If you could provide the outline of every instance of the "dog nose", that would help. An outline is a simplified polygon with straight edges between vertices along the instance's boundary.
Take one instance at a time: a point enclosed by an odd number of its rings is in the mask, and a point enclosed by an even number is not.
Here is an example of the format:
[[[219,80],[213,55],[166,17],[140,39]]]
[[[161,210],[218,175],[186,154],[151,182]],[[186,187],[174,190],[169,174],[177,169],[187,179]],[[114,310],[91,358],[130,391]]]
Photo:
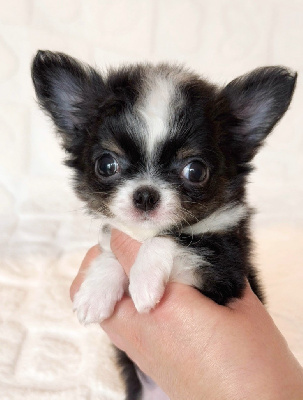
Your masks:
[[[136,190],[133,195],[133,201],[136,208],[145,211],[150,211],[154,209],[159,201],[160,197],[160,195],[158,191],[151,187],[145,186],[147,187],[141,187]]]

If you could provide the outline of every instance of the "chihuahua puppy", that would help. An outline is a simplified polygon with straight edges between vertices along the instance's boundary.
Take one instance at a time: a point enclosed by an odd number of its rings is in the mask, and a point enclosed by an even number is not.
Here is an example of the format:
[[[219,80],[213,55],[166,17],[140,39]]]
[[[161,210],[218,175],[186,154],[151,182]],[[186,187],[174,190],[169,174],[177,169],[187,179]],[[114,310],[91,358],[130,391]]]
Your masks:
[[[232,81],[224,87],[217,87],[181,66],[164,64],[157,65],[141,64],[111,70],[103,74],[65,54],[39,50],[32,63],[32,76],[39,104],[53,120],[67,154],[66,164],[74,170],[74,185],[76,193],[85,202],[87,210],[101,220],[102,234],[100,242],[102,253],[91,265],[84,281],[74,300],[74,307],[81,323],[86,324],[103,321],[113,313],[115,305],[128,290],[138,312],[148,312],[160,301],[169,280],[191,285],[219,304],[226,304],[230,299],[241,296],[247,278],[255,293],[262,301],[263,297],[251,259],[251,243],[249,224],[252,212],[246,201],[246,178],[252,170],[251,162],[264,140],[288,108],[295,88],[296,74],[283,67],[266,67],[257,69]],[[153,398],[157,399],[168,398],[120,351],[118,356],[126,384],[127,400]],[[112,226],[143,242],[128,279],[110,248],[110,234]]]

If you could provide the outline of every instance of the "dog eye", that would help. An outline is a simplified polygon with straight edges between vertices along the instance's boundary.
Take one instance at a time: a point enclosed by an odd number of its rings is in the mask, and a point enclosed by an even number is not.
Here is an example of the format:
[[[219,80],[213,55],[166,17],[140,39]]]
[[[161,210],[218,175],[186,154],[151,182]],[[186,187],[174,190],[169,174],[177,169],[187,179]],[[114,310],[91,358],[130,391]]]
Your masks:
[[[96,161],[95,168],[96,174],[101,176],[102,177],[109,177],[114,175],[120,172],[120,168],[119,164],[115,158],[111,155],[109,154],[105,154]]]
[[[198,161],[193,161],[186,165],[181,174],[183,178],[184,178],[193,183],[203,183],[207,181],[209,174],[208,168],[202,162],[197,160]]]

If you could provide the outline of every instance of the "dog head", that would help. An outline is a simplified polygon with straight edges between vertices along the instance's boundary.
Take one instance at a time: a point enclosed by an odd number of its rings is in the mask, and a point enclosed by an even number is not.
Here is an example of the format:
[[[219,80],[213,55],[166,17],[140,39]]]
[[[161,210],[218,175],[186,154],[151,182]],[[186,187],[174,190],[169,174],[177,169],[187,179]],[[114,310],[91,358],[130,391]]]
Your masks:
[[[75,169],[75,188],[78,195],[84,201],[91,212],[117,222],[122,226],[139,227],[156,234],[166,230],[183,229],[219,214],[221,210],[231,210],[245,201],[245,179],[251,168],[251,161],[266,137],[288,108],[295,86],[296,74],[284,67],[266,67],[257,69],[232,81],[225,87],[219,88],[182,67],[163,64],[155,66],[147,64],[124,67],[101,74],[94,69],[64,54],[45,51],[39,51],[33,61],[32,76],[39,103],[54,121],[68,155],[67,164]]]

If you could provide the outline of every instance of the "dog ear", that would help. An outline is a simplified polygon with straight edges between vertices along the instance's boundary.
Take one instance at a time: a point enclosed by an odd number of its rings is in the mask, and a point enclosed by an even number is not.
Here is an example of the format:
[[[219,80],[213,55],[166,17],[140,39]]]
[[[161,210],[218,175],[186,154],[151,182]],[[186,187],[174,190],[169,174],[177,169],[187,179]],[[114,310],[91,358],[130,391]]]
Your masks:
[[[283,67],[264,67],[255,70],[232,81],[224,88],[220,91],[217,105],[216,118],[220,123],[224,133],[222,139],[224,145],[229,147],[228,151],[241,163],[249,162],[254,156],[266,137],[287,110],[292,98],[296,82],[297,74]]]
[[[88,128],[91,123],[98,117],[99,111],[100,103],[104,97],[104,83],[102,77],[92,68],[82,64],[73,58],[62,53],[56,53],[48,51],[38,51],[32,63],[32,77],[37,97],[40,105],[51,117],[64,140],[64,144],[67,148],[69,143],[72,143],[76,136],[79,138]]]

